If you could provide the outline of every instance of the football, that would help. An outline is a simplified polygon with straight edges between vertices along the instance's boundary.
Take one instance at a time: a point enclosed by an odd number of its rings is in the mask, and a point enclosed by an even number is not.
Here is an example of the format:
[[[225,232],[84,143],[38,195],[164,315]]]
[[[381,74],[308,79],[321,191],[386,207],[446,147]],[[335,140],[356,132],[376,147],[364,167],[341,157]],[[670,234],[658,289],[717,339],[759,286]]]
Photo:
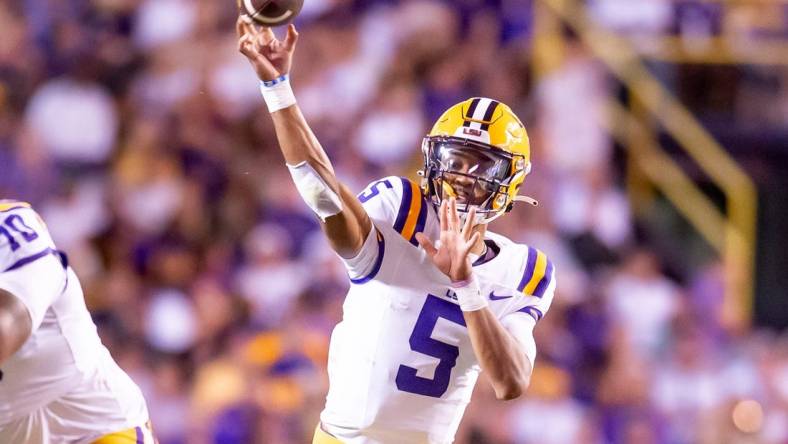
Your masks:
[[[239,11],[243,20],[249,23],[255,22],[260,25],[269,27],[287,24],[297,16],[301,9],[303,4],[303,0],[237,0]]]

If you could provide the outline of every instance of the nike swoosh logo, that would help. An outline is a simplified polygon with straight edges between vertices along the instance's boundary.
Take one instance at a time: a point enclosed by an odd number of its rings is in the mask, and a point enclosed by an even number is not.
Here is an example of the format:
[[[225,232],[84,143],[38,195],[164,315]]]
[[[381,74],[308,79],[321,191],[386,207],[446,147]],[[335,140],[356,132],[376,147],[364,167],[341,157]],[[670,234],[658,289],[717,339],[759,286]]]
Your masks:
[[[509,295],[501,296],[495,295],[492,291],[489,295],[489,299],[494,301],[497,300],[501,300],[511,298],[513,297],[513,295]]]

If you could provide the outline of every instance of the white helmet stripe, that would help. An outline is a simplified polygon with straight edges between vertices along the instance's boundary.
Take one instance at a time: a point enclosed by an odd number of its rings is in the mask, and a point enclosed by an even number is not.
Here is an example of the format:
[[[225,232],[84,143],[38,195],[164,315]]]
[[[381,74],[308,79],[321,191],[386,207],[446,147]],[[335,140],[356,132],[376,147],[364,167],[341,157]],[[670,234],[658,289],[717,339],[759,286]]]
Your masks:
[[[470,123],[470,128],[481,130],[482,125],[481,121],[485,115],[489,106],[494,102],[488,98],[481,98],[473,113],[471,117],[474,121]]]

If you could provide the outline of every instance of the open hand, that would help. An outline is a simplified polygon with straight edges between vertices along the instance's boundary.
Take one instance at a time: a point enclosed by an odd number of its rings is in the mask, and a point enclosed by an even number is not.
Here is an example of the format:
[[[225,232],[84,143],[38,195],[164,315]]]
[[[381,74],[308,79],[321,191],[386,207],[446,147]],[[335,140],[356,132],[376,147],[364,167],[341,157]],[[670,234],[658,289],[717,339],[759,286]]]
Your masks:
[[[475,208],[471,207],[464,224],[461,224],[456,207],[456,201],[453,197],[448,200],[444,199],[441,204],[439,212],[440,224],[440,244],[437,249],[426,235],[420,233],[416,233],[417,240],[439,270],[445,274],[454,282],[467,281],[472,275],[472,265],[468,256],[470,251],[479,238],[480,234],[473,231],[473,222],[475,218]]]
[[[255,25],[246,22],[239,17],[236,23],[236,29],[238,37],[238,49],[249,61],[260,79],[264,81],[274,80],[282,75],[289,73],[292,63],[292,56],[299,36],[293,24],[289,24],[286,38],[282,41],[278,40],[271,29],[267,27],[259,28]]]

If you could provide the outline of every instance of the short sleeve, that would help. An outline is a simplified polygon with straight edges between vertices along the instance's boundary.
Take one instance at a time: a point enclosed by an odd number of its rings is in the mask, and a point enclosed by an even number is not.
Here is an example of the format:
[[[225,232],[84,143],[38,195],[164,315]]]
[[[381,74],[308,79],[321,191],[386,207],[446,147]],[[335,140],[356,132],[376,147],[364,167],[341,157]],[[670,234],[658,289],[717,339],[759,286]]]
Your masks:
[[[357,255],[351,258],[341,258],[348,272],[351,282],[355,284],[362,284],[374,278],[377,274],[380,268],[385,250],[385,242],[383,237],[373,223],[370,231],[366,237],[361,249]]]
[[[415,182],[403,177],[390,176],[371,183],[365,190],[358,194],[358,198],[368,215],[379,229],[391,228],[414,246],[418,245],[415,237],[416,233],[424,231],[428,210],[428,204],[419,187]]]
[[[533,336],[533,330],[536,325],[544,316],[551,306],[556,286],[556,275],[554,266],[544,253],[531,247],[527,247],[527,251],[520,278],[517,288],[522,294],[517,303],[512,305],[512,310],[501,319],[502,325],[520,342],[533,367],[536,357],[536,345]]]
[[[65,287],[67,274],[60,260],[54,253],[50,253],[26,264],[9,271],[0,272],[0,288],[10,293],[19,299],[27,308],[32,320],[33,330],[37,329],[41,324],[48,309],[62,293]]]
[[[11,270],[23,266],[28,263],[55,251],[54,244],[44,222],[36,212],[27,203],[15,201],[0,201],[0,272]]]
[[[40,325],[48,308],[61,293],[64,287],[66,276],[64,263],[57,250],[42,219],[26,202],[3,200],[0,204],[0,287],[20,299],[29,311],[35,329]]]
[[[380,269],[386,249],[386,237],[381,232],[393,230],[414,246],[418,245],[415,234],[423,231],[426,223],[428,207],[419,187],[412,181],[402,177],[391,176],[371,182],[357,197],[372,221],[372,228],[366,237],[361,249],[354,258],[341,258],[347,269],[352,283],[362,284],[374,278]]]
[[[532,316],[509,315],[502,318],[502,324],[507,331],[518,341],[533,367],[536,357],[536,346],[533,334],[533,330],[537,321]]]
[[[522,273],[517,290],[523,293],[522,303],[515,307],[514,313],[520,312],[529,315],[538,321],[546,314],[552,303],[557,282],[555,266],[544,252],[528,246]]]

